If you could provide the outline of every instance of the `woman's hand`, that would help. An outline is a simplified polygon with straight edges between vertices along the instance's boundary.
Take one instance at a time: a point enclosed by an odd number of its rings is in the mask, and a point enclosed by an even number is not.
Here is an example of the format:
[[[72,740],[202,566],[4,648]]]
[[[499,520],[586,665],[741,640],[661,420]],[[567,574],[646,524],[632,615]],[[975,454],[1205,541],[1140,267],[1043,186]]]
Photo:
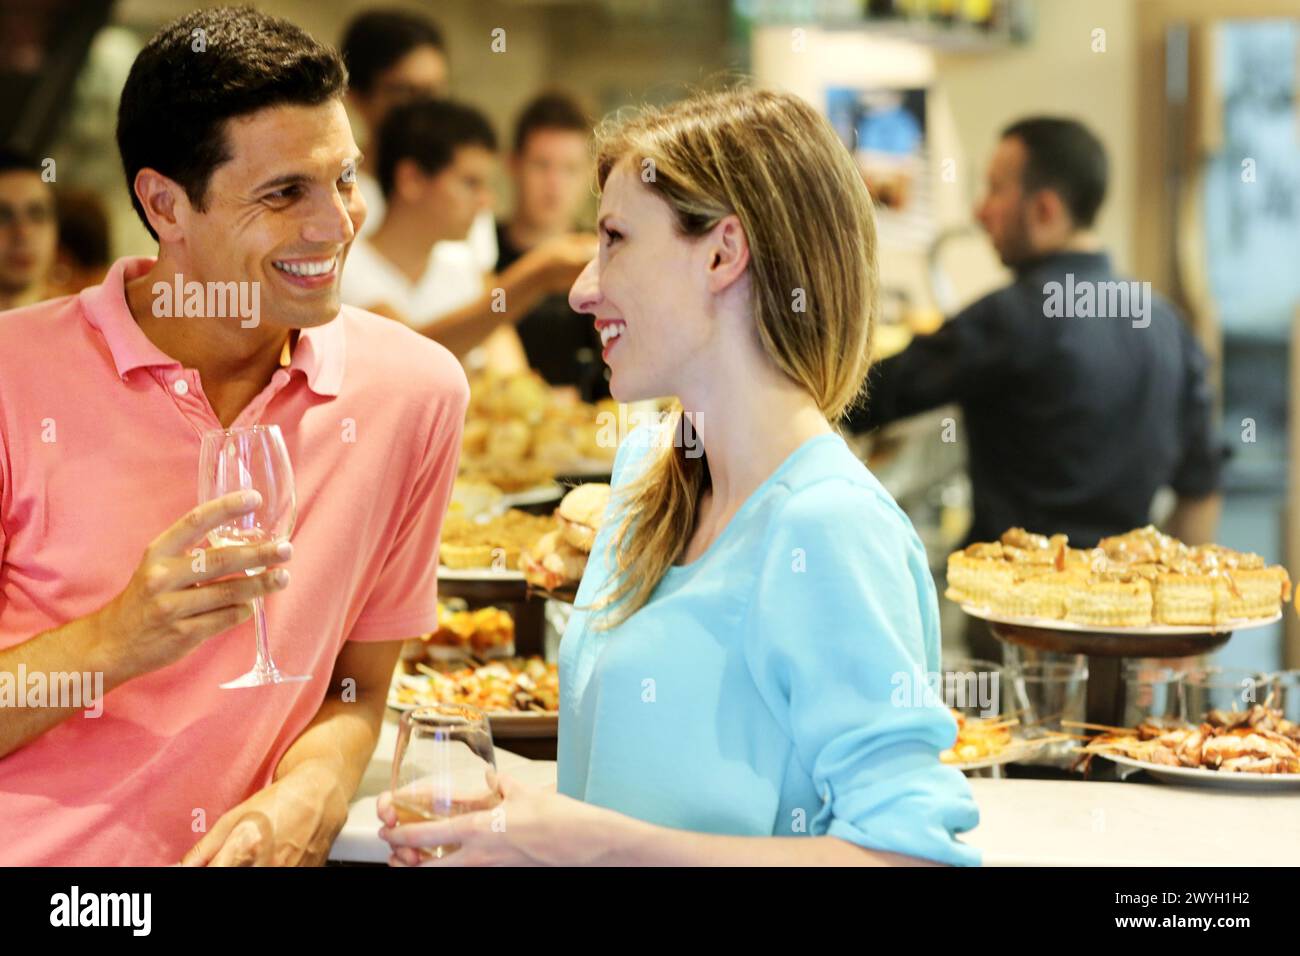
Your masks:
[[[544,789],[528,787],[501,775],[502,802],[494,808],[437,821],[398,825],[390,791],[379,796],[377,811],[384,826],[378,834],[392,846],[390,866],[571,866],[598,865],[606,861],[616,837],[629,818]],[[421,848],[457,844],[460,848],[438,860],[425,856]]]

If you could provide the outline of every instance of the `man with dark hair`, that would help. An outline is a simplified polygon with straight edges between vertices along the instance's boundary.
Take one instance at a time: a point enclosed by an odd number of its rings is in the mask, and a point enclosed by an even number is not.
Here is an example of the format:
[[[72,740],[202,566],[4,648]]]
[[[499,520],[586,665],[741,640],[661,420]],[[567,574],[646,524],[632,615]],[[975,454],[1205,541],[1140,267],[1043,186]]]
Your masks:
[[[58,238],[56,201],[53,189],[43,178],[41,166],[34,159],[14,150],[0,147],[0,311],[17,308],[49,297],[48,281],[55,257]]]
[[[1101,538],[1149,523],[1154,493],[1169,485],[1179,497],[1166,529],[1192,544],[1211,540],[1217,523],[1222,446],[1215,433],[1205,357],[1179,315],[1148,287],[1116,276],[1092,226],[1106,192],[1106,152],[1092,133],[1073,120],[1035,117],[1006,128],[987,170],[987,193],[975,213],[1004,264],[1016,272],[1015,282],[973,303],[932,335],[919,336],[902,353],[878,364],[870,378],[865,404],[850,415],[849,426],[855,432],[954,402],[963,409],[974,509],[970,540],[994,540],[1012,525],[1043,533],[1067,533],[1073,546],[1089,547]]]
[[[339,48],[350,73],[347,101],[360,125],[367,156],[365,165],[359,170],[357,182],[370,213],[359,234],[370,235],[384,219],[386,200],[375,172],[379,163],[379,131],[391,110],[417,100],[446,98],[449,91],[449,68],[447,48],[440,28],[426,16],[401,9],[371,9],[357,15],[347,26]],[[466,240],[439,244],[431,255],[431,266],[441,283],[458,287],[469,277],[474,281],[492,269],[497,255],[492,211],[483,210]]]
[[[448,74],[445,43],[439,27],[426,17],[402,10],[376,9],[359,14],[346,29],[339,49],[349,73],[349,97],[368,124],[377,129],[391,108],[415,99],[443,97],[447,94]]]
[[[498,224],[498,271],[503,271],[545,241],[574,231],[585,199],[590,196],[591,165],[590,144],[592,120],[573,98],[558,92],[547,92],[530,101],[517,119],[509,168],[514,184],[514,211],[509,221]],[[592,401],[609,396],[599,336],[589,318],[571,311],[566,294],[549,296],[518,323],[517,330],[529,364],[552,385],[576,387],[584,400]]]
[[[90,190],[70,190],[65,188],[60,190],[58,198],[58,248],[49,283],[50,297],[78,293],[83,289],[100,283],[111,264],[109,226],[108,216],[99,194]]]
[[[496,138],[486,118],[469,106],[446,100],[424,100],[398,107],[388,116],[380,130],[377,175],[388,202],[382,224],[371,236],[357,239],[344,274],[344,301],[403,321],[462,356],[491,337],[499,353],[515,352],[518,365],[525,361],[517,344],[510,326],[546,295],[565,291],[594,252],[594,238],[563,236],[543,245],[493,279],[490,293],[481,274],[469,274],[457,285],[431,266],[430,255],[437,243],[463,241],[479,214],[491,205],[489,182],[495,161]]]
[[[0,675],[47,675],[43,686],[82,675],[86,691],[7,712],[0,724],[0,864],[129,865],[323,862],[375,745],[401,640],[436,628],[436,545],[455,474],[468,388],[461,368],[446,350],[385,319],[339,304],[339,273],[365,211],[352,179],[358,155],[342,101],[347,72],[337,54],[288,22],[248,9],[213,8],[190,13],[164,27],[138,55],[122,93],[117,136],[133,202],[159,245],[158,257],[117,260],[102,283],[73,296],[6,314],[0,325]],[[292,462],[297,498],[293,540],[204,548],[204,538],[226,524],[257,518],[261,495],[245,490],[194,506],[201,436],[210,430],[277,425]],[[309,679],[240,690],[218,686],[246,670],[255,645],[249,601],[265,597],[271,649],[286,672]]]

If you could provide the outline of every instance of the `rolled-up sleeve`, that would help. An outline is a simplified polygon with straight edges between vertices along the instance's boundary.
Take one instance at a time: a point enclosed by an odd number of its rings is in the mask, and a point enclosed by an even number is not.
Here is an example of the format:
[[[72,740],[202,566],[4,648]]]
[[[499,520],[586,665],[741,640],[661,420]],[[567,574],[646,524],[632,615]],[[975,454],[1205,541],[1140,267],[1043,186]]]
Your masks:
[[[863,847],[957,865],[979,865],[980,853],[956,838],[977,825],[980,816],[963,774],[941,763],[938,754],[956,739],[955,719],[925,688],[925,672],[938,670],[939,639],[937,601],[922,545],[905,517],[880,493],[846,481],[830,480],[790,495],[773,521],[756,598],[745,623],[747,663],[770,709],[787,730],[797,758],[822,803],[809,825],[810,834],[835,836]]]

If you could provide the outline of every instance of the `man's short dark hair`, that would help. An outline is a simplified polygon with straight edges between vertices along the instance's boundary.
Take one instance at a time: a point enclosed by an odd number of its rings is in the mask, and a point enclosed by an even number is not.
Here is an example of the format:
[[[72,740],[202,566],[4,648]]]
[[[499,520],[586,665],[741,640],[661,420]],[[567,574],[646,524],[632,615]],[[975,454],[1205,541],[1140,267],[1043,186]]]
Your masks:
[[[283,104],[314,106],[342,96],[347,84],[347,73],[339,54],[287,21],[247,8],[222,7],[195,11],[170,22],[155,35],[135,59],[124,87],[118,114],[117,139],[132,202],[149,232],[157,237],[134,190],[134,179],[141,168],[152,168],[180,184],[196,210],[205,210],[207,189],[213,171],[231,158],[225,130],[226,120]]]
[[[413,160],[427,175],[435,175],[451,164],[457,149],[468,146],[480,146],[490,151],[496,151],[497,141],[491,125],[483,114],[473,107],[450,100],[421,99],[394,108],[385,119],[379,131],[377,178],[385,196],[389,196],[393,188],[396,166],[404,159]]]
[[[1077,228],[1090,228],[1107,193],[1108,161],[1102,142],[1086,127],[1075,120],[1054,117],[1034,117],[1017,121],[1002,131],[1003,138],[1014,137],[1024,144],[1027,155],[1021,186],[1027,193],[1045,188],[1059,193]]]
[[[0,146],[0,173],[4,173],[16,171],[27,171],[40,175],[43,171],[41,164],[31,155],[23,151],[10,147]]]
[[[548,92],[537,97],[526,106],[517,120],[514,133],[514,150],[517,154],[523,152],[528,137],[531,133],[544,129],[553,129],[591,134],[592,120],[575,99],[561,92]]]
[[[370,93],[379,74],[392,67],[412,50],[424,46],[429,46],[445,54],[445,45],[442,33],[436,24],[420,15],[401,10],[382,9],[364,12],[350,22],[342,40],[341,51],[349,73],[352,88],[364,94]]]

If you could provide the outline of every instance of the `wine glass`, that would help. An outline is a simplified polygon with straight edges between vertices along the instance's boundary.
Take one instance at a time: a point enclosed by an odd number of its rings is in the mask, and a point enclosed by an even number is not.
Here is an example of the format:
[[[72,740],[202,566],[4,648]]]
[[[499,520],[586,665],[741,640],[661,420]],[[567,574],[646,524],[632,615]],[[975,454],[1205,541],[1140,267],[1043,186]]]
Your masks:
[[[253,489],[260,493],[262,501],[257,509],[236,517],[212,529],[207,536],[214,547],[259,544],[289,539],[296,517],[296,502],[291,464],[279,427],[275,425],[250,426],[206,431],[202,437],[198,486],[199,502],[211,500],[235,491]],[[278,669],[270,655],[263,597],[256,597],[253,602],[256,637],[256,661],[251,671],[220,686],[224,689],[242,688],[310,680],[310,675],[286,675]],[[261,573],[265,567],[247,569],[244,573],[251,576]]]
[[[490,727],[484,713],[477,708],[462,704],[438,704],[416,708],[401,715],[394,757],[391,786],[393,807],[400,825],[447,818],[491,808],[500,803],[502,796],[497,776]],[[459,843],[421,849],[423,856],[440,859],[459,849]]]

